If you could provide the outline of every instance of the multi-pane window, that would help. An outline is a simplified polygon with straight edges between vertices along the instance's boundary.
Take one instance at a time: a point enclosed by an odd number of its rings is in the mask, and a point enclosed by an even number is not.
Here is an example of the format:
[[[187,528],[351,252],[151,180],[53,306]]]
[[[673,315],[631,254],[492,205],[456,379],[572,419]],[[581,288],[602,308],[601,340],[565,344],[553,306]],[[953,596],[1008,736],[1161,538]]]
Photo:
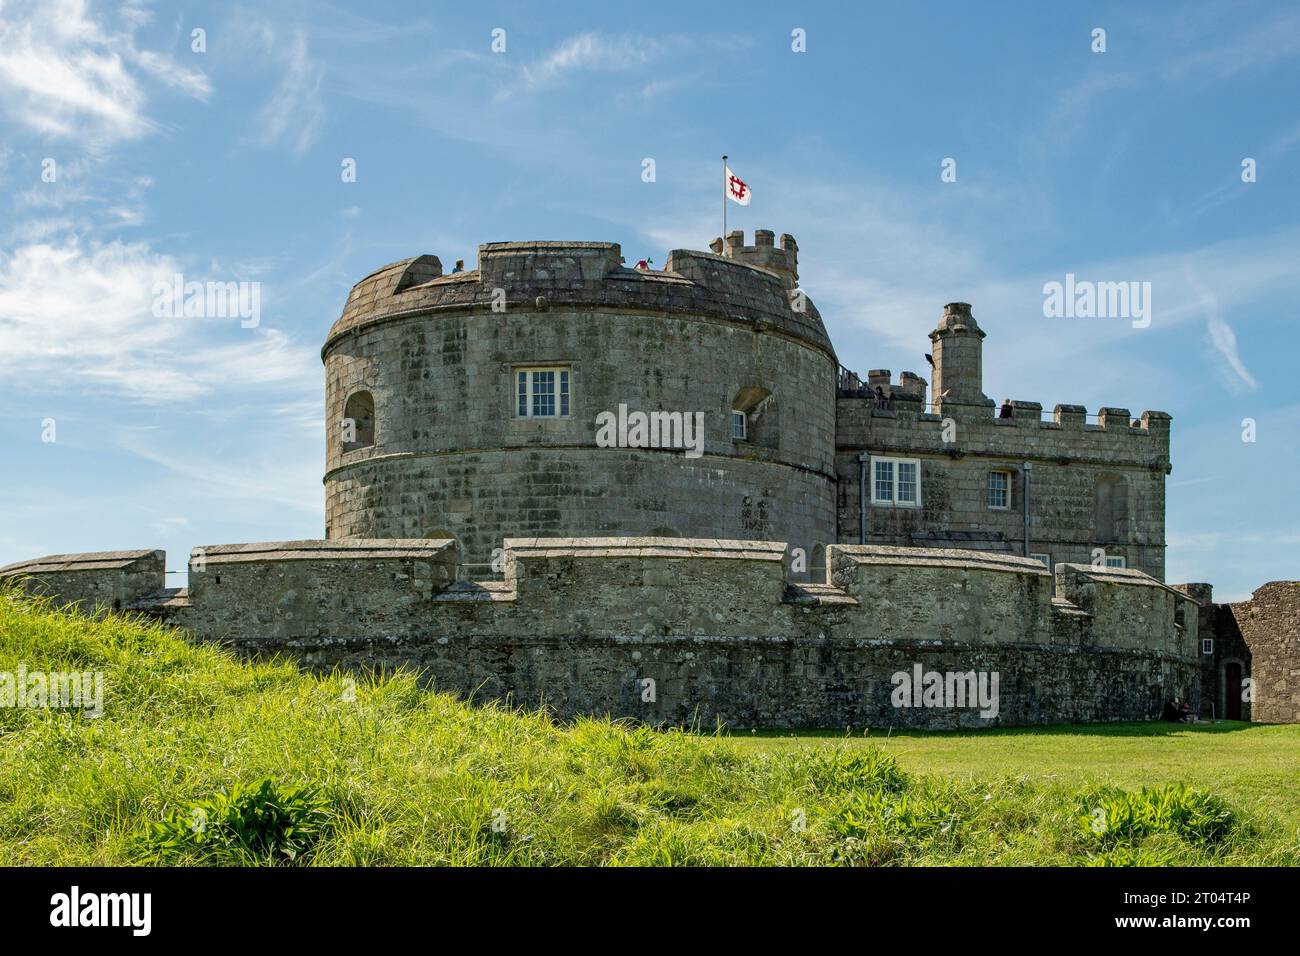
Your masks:
[[[1211,655],[1214,653],[1213,638],[1202,639],[1202,653],[1205,655]]]
[[[516,370],[516,413],[518,417],[566,417],[570,415],[570,369],[566,367],[539,367],[535,368],[521,368]]]
[[[1122,556],[1106,556],[1105,561],[1105,566],[1115,568],[1126,568],[1126,558]]]
[[[1011,472],[1002,470],[996,470],[988,472],[988,485],[987,489],[988,507],[992,509],[1009,509],[1010,502]]]
[[[747,440],[747,416],[745,412],[733,409],[731,412],[731,437],[735,440]]]
[[[897,465],[898,481],[896,501],[899,503],[916,504],[918,500],[919,482],[919,464],[914,461],[899,461]]]
[[[1050,570],[1052,569],[1051,558],[1050,554],[1046,553],[1031,553],[1030,558],[1039,561]]]
[[[873,457],[871,461],[872,471],[872,504],[914,507],[920,505],[920,468],[919,461],[915,459],[901,459]]]

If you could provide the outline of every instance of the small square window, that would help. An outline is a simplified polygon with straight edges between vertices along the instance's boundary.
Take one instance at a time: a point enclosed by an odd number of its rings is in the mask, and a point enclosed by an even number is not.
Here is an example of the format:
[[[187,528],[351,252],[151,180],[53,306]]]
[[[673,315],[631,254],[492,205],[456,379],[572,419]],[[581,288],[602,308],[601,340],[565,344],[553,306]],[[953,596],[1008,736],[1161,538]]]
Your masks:
[[[1205,655],[1212,655],[1214,652],[1214,642],[1212,638],[1206,638],[1202,640],[1202,653]]]
[[[1010,508],[1011,472],[1003,470],[997,470],[988,472],[988,507],[992,509],[1005,510]]]
[[[568,417],[570,413],[570,369],[566,367],[537,367],[516,369],[516,417]]]
[[[1040,561],[1049,571],[1052,569],[1051,555],[1047,553],[1031,553],[1029,558]]]
[[[733,440],[747,440],[747,425],[748,421],[746,413],[739,410],[733,409],[731,412],[731,436]]]
[[[1105,566],[1112,568],[1126,568],[1126,558],[1122,556],[1107,556],[1105,559]]]

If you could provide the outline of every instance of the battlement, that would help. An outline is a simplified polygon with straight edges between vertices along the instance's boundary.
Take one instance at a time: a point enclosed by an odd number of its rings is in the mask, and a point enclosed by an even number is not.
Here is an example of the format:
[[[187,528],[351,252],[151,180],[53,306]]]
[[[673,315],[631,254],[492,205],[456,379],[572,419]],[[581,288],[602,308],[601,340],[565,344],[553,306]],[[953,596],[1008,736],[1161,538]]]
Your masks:
[[[775,233],[771,230],[759,229],[754,231],[754,244],[748,247],[744,243],[745,236],[742,230],[731,230],[725,238],[719,237],[711,241],[710,250],[714,253],[774,272],[781,276],[789,288],[798,286],[798,247],[794,237],[789,234],[781,234],[779,249],[775,244]]]
[[[762,329],[775,329],[807,340],[833,357],[833,350],[815,306],[803,295],[796,308],[791,294],[797,282],[797,246],[792,236],[782,236],[779,249],[770,230],[758,230],[755,246],[744,247],[742,233],[731,233],[728,247],[715,240],[716,253],[677,249],[670,251],[664,269],[637,269],[626,266],[619,243],[574,241],[495,242],[479,245],[477,269],[445,273],[439,257],[427,254],[392,263],[369,274],[352,289],[342,315],[330,332],[321,355],[327,355],[332,343],[344,334],[374,324],[412,316],[447,312],[540,312],[593,308],[654,310],[662,313],[749,320]]]
[[[532,242],[502,242],[481,244],[478,248],[478,269],[481,283],[497,285],[506,285],[519,282],[537,282],[561,285],[596,282],[623,268],[620,244],[606,242],[536,241]]]
[[[879,404],[882,397],[888,401],[882,406],[888,410],[892,401],[901,401],[920,405],[915,411],[923,411],[927,396],[927,382],[913,371],[901,371],[897,384],[891,381],[892,372],[888,369],[873,369],[868,372],[866,382],[849,369],[841,369],[837,393],[839,398],[871,398]]]
[[[1167,412],[1147,410],[1134,420],[1126,408],[1100,408],[1096,423],[1089,423],[1087,410],[1081,405],[1056,405],[1051,419],[1044,419],[1041,404],[1013,399],[1010,417],[995,417],[993,407],[977,418],[961,418],[956,432],[945,438],[945,422],[952,414],[925,412],[922,380],[889,384],[887,370],[879,370],[882,376],[854,389],[842,377],[837,402],[837,448],[871,447],[878,450],[1005,456],[1049,460],[1094,459],[1103,454],[1108,460],[1158,466],[1167,472],[1169,463],[1171,417]],[[874,391],[878,380],[888,401],[882,403]]]

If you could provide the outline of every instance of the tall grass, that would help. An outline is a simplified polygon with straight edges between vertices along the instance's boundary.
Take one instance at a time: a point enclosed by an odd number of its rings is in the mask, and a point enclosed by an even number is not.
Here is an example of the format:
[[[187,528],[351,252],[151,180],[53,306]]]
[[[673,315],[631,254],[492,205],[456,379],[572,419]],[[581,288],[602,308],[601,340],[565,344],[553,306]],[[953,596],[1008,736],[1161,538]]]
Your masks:
[[[1294,841],[1255,813],[1194,790],[1135,792],[1032,783],[1022,778],[952,780],[904,772],[893,757],[877,749],[834,742],[780,751],[744,750],[723,736],[651,729],[601,718],[561,723],[544,714],[462,702],[421,688],[414,673],[354,682],[347,674],[311,675],[284,661],[245,662],[215,647],[193,645],[168,628],[116,615],[91,621],[56,611],[43,603],[0,593],[0,670],[102,670],[106,681],[105,714],[96,720],[68,711],[0,709],[0,865],[171,863],[262,865],[571,865],[1198,864],[1297,863]],[[1099,805],[1112,823],[1103,835],[1085,823]]]

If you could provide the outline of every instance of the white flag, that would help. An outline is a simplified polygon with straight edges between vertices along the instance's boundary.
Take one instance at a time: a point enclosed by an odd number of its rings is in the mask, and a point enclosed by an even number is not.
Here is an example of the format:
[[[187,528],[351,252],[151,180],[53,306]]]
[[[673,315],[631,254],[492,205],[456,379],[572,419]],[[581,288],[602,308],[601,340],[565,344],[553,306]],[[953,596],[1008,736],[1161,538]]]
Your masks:
[[[729,167],[724,167],[725,171],[727,195],[730,199],[743,206],[749,206],[752,192],[746,183],[733,174]]]

